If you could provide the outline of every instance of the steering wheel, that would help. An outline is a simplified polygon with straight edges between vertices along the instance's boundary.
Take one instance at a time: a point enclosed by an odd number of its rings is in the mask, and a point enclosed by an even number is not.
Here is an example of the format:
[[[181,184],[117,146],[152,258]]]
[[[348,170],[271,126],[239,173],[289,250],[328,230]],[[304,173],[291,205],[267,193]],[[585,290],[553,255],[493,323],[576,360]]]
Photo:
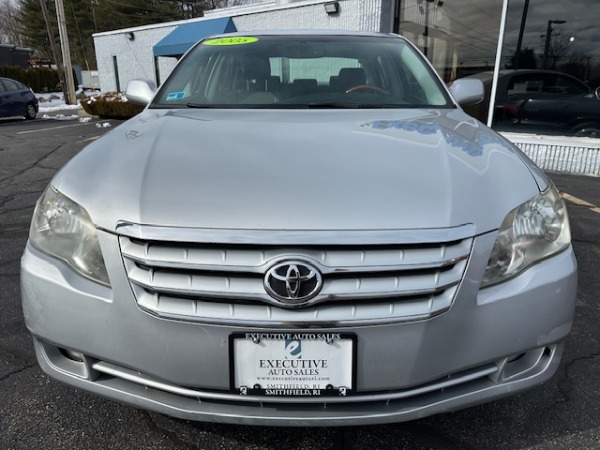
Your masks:
[[[600,86],[596,88],[594,93],[595,93],[596,98],[600,100]]]
[[[350,88],[345,91],[346,94],[362,90],[370,90],[374,91],[379,94],[389,96],[391,95],[391,93],[377,86],[369,84],[364,84],[360,85],[357,85]]]

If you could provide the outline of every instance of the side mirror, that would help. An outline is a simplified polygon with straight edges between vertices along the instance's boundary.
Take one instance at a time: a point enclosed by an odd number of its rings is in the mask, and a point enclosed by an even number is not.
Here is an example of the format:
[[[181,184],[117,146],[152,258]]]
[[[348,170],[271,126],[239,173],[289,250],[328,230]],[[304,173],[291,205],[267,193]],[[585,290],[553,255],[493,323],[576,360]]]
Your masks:
[[[600,86],[596,88],[594,92],[596,98],[600,100]]]
[[[481,80],[473,78],[462,78],[454,81],[449,89],[456,102],[460,105],[464,105],[480,103],[484,98],[484,86]]]
[[[152,80],[142,79],[137,79],[135,80],[131,80],[127,85],[126,92],[126,96],[129,101],[136,104],[143,105],[148,105],[153,98],[155,94],[157,89],[155,84]]]

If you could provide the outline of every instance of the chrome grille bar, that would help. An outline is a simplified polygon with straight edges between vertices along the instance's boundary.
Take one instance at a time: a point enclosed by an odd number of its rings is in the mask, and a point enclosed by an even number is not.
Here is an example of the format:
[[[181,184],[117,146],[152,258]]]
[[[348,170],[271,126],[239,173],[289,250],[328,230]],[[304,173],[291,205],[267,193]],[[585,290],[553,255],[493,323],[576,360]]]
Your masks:
[[[256,236],[246,231],[243,244],[221,243],[201,241],[188,242],[145,239],[139,236],[177,235],[176,230],[156,232],[156,227],[120,227],[136,236],[120,236],[121,250],[128,276],[140,307],[155,315],[185,320],[239,324],[249,326],[273,326],[277,323],[290,325],[305,324],[350,326],[351,325],[416,320],[433,317],[449,309],[465,271],[473,241],[472,237],[430,243],[431,236],[456,236],[473,228],[466,226],[446,232],[439,230],[424,235],[425,242],[417,243],[404,232],[398,232],[397,240],[374,244],[381,237],[373,238],[370,233],[350,231],[349,235],[367,240],[349,244],[344,232],[336,233],[335,244],[326,244],[320,241],[331,233],[313,232],[319,244],[303,245],[298,243],[272,244],[275,240],[288,241],[278,232],[276,239],[266,238],[267,244],[247,244],[260,236],[267,237],[261,230]],[[269,269],[280,262],[296,259],[310,262],[323,276],[323,286],[319,293],[304,304],[284,304],[267,294],[264,278]],[[186,229],[184,235],[209,238],[206,232],[195,234]],[[301,243],[308,239],[297,232],[291,232]],[[214,235],[222,237],[232,230],[221,230]]]
[[[196,242],[231,245],[296,245],[305,246],[324,245],[328,246],[345,245],[366,245],[413,244],[421,245],[428,243],[451,242],[473,237],[477,233],[474,224],[466,224],[449,228],[437,228],[413,230],[262,230],[230,229],[180,228],[142,225],[125,222],[118,222],[116,229],[117,234],[149,241],[159,241],[187,243]]]
[[[279,259],[299,257],[310,259],[325,274],[337,272],[376,272],[406,270],[433,269],[446,267],[468,257],[471,241],[465,240],[450,244],[428,248],[412,247],[363,250],[318,250],[293,248],[273,249],[262,248],[258,249],[247,248],[241,249],[215,249],[211,246],[200,246],[189,244],[185,247],[173,246],[166,243],[128,239],[121,242],[123,256],[140,264],[168,269],[239,272],[250,273],[265,273],[266,269]]]
[[[344,397],[274,397],[242,396],[223,392],[192,389],[167,383],[128,369],[103,361],[98,361],[93,364],[93,369],[104,374],[144,386],[160,390],[181,396],[193,398],[203,401],[224,401],[257,403],[261,402],[276,403],[311,403],[315,404],[324,403],[343,403],[384,401],[383,402],[410,398],[446,389],[477,380],[485,380],[489,383],[489,378],[499,371],[498,365],[493,363],[446,377],[436,381],[409,389],[379,393],[375,392]]]

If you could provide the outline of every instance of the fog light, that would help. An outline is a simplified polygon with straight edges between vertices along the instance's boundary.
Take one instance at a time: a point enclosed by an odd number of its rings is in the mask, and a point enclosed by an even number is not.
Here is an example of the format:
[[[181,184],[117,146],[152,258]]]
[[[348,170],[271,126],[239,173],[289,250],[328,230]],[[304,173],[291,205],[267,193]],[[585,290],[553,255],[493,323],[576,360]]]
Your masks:
[[[58,348],[62,355],[69,359],[76,362],[84,362],[84,355],[78,352],[62,348]]]

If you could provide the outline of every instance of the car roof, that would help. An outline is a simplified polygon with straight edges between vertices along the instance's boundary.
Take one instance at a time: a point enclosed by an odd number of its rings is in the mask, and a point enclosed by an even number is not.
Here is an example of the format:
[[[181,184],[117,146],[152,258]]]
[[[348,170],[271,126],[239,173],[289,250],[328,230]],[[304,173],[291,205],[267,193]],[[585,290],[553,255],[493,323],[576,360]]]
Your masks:
[[[575,80],[583,85],[589,86],[585,82],[573,75],[563,72],[550,70],[536,69],[501,69],[499,72],[499,78],[509,77],[513,75],[527,75],[531,74],[536,75],[548,74],[553,75],[559,75],[563,77],[568,77]],[[494,71],[483,71],[473,74],[469,75],[465,78],[475,78],[479,79],[485,83],[490,82],[493,76]]]
[[[502,69],[498,71],[500,75],[517,74],[538,73],[559,74],[573,76],[564,72],[550,70],[536,69]],[[493,74],[493,70],[489,70],[483,71],[477,73],[486,74]]]

